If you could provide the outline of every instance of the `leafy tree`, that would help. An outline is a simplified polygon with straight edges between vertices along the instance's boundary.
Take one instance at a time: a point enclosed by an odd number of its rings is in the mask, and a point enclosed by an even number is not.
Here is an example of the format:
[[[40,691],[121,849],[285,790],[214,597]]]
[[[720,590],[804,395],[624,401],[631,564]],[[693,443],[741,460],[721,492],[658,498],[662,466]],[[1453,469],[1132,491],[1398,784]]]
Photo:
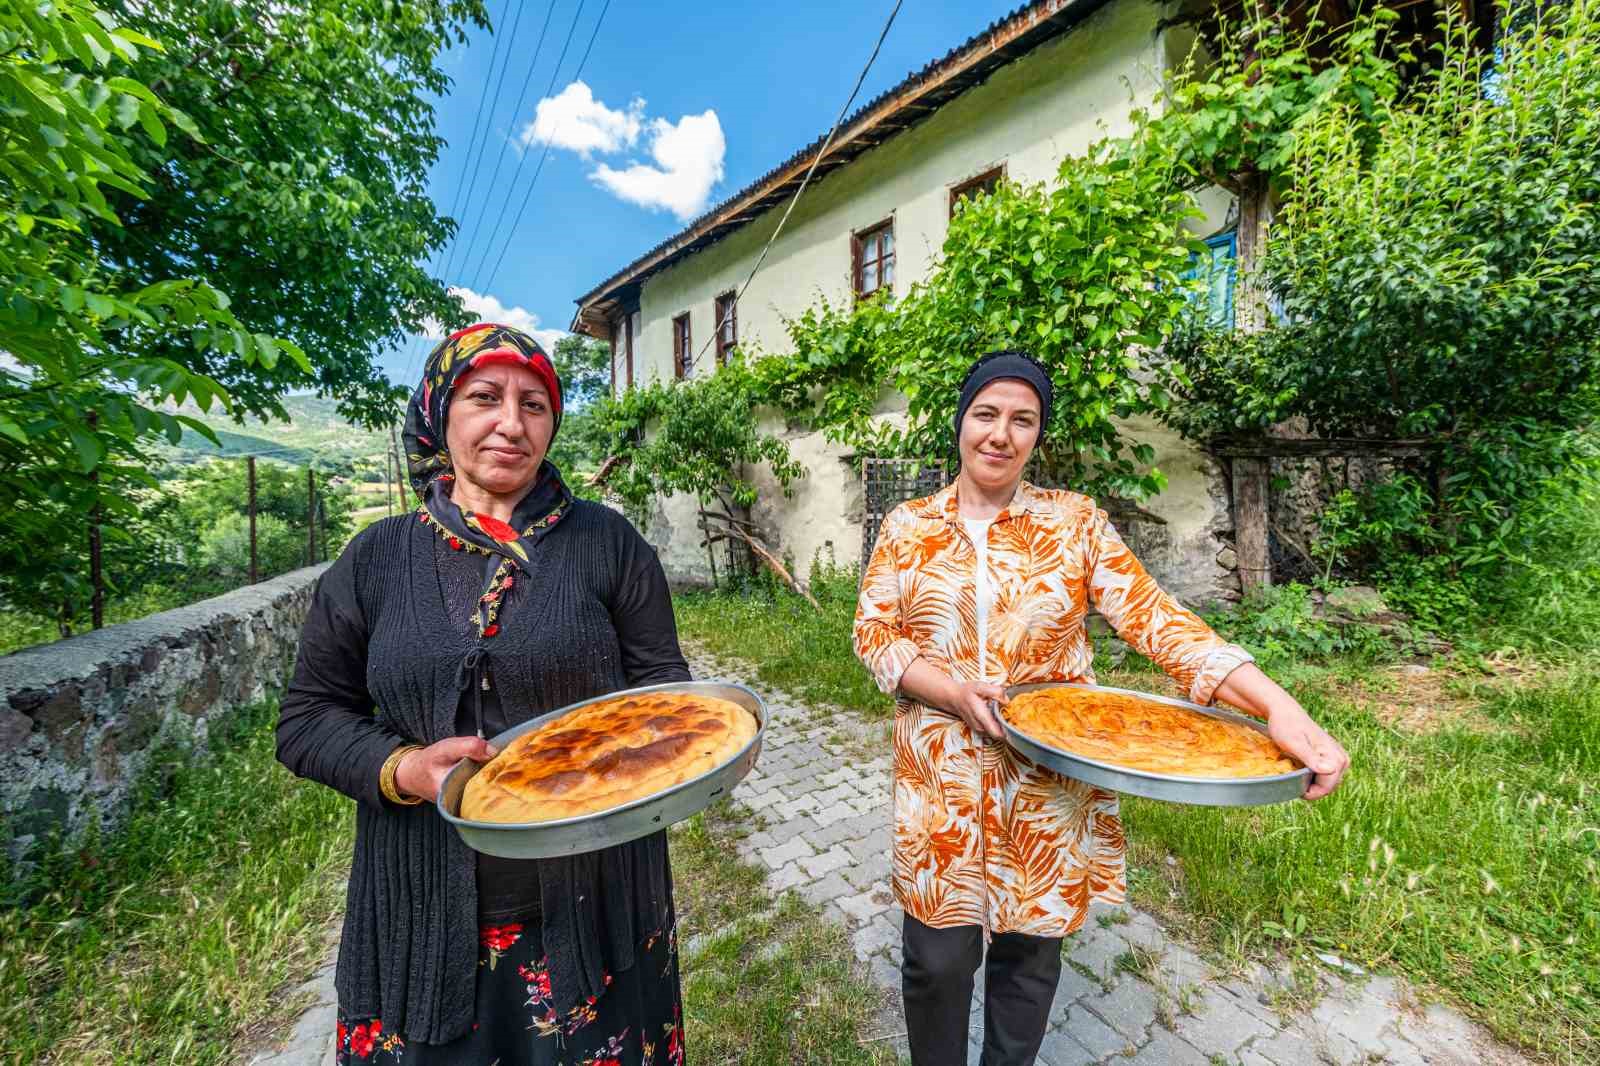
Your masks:
[[[563,473],[575,491],[589,491],[585,483],[605,459],[609,442],[606,427],[596,414],[600,401],[610,396],[610,349],[607,343],[579,334],[568,334],[557,342],[551,355],[564,389],[564,409],[561,429],[554,442],[549,458]]]
[[[118,205],[126,225],[97,231],[103,257],[117,276],[141,282],[193,272],[229,294],[233,312],[249,331],[277,333],[310,354],[310,368],[290,362],[220,360],[192,350],[180,335],[127,336],[124,350],[157,353],[223,383],[241,410],[284,417],[277,400],[289,388],[310,385],[341,400],[341,413],[370,425],[387,423],[398,395],[374,365],[374,356],[432,320],[452,325],[466,323],[459,302],[420,265],[453,233],[454,223],[438,215],[426,191],[427,174],[442,145],[426,95],[442,95],[450,85],[435,58],[468,24],[487,25],[480,0],[420,0],[382,4],[359,0],[220,3],[213,0],[123,0],[114,5],[120,20],[170,47],[135,57],[133,74],[190,115],[201,136],[134,141],[134,162],[160,177],[143,197]]]

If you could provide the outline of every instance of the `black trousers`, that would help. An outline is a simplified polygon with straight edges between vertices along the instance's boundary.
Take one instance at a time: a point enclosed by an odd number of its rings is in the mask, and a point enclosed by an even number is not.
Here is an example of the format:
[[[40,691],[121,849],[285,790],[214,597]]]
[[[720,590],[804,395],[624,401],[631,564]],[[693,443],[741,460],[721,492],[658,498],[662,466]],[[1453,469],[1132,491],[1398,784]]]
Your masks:
[[[975,972],[981,961],[985,965],[984,1034],[981,1066],[1032,1066],[1042,1041],[1062,966],[1061,939],[1006,932],[993,937],[985,959],[982,928],[975,926],[932,928],[905,914],[903,928],[902,994],[912,1066],[967,1066],[968,1022]]]

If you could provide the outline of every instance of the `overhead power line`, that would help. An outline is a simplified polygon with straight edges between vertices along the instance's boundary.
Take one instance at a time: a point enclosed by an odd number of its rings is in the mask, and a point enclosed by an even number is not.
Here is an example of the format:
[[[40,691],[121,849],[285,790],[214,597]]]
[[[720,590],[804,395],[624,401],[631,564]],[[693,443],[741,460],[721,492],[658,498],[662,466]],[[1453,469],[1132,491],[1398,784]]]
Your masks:
[[[532,84],[539,56],[550,26],[555,6],[553,2],[547,11],[533,55],[528,65],[510,120],[510,132],[512,137],[528,103],[528,91]],[[461,267],[465,268],[472,260],[472,251],[478,239],[478,227],[481,223],[496,186],[496,182],[491,182],[485,187],[484,198],[479,207],[477,217],[466,231],[468,235]],[[500,138],[500,146],[493,166],[488,169],[491,174],[498,175],[511,136]],[[556,64],[557,71],[566,54],[565,46]],[[584,4],[580,1],[573,23],[581,13]],[[520,158],[524,153],[520,153],[516,170],[520,171]],[[479,292],[475,283],[469,286]],[[516,181],[514,172],[511,182]],[[556,76],[553,70],[552,83]]]
[[[904,0],[896,0],[871,53],[861,71],[849,96],[842,107],[821,147],[814,158],[794,196],[790,201],[778,225],[764,246],[750,273],[737,292],[727,314],[732,314],[759,271],[812,178],[819,164],[828,151],[844,118],[848,113],[877,57]],[[726,324],[726,317],[715,322],[713,330],[700,350],[685,369],[691,372]]]
[[[506,63],[501,64],[492,99],[487,106],[488,118],[485,136],[478,150],[479,163],[488,141],[487,130],[492,129],[492,117],[498,103],[506,74],[511,65],[512,47],[507,47]],[[470,213],[473,194],[476,188],[478,175],[483,168],[475,165],[471,167],[463,210],[463,215]],[[515,15],[507,40],[509,45],[514,46],[517,31],[525,5],[517,2]],[[453,240],[443,276],[447,284],[454,267],[455,254],[460,245],[459,240]],[[460,236],[462,229],[458,229],[456,237]]]
[[[544,139],[544,152],[539,153],[539,165],[533,167],[533,178],[528,184],[528,190],[522,194],[522,202],[517,207],[517,214],[510,225],[506,227],[506,241],[494,260],[494,267],[483,282],[483,288],[491,287],[498,276],[502,262],[506,262],[506,254],[517,236],[517,228],[522,222],[522,218],[533,195],[533,190],[539,183],[539,174],[544,173],[544,160],[550,156],[550,142],[554,141],[558,130],[550,130],[550,136]],[[589,35],[589,42],[584,48],[584,53],[578,63],[578,68],[573,73],[574,83],[581,76],[595,45],[595,38],[600,37],[600,24],[605,21],[605,12],[611,10],[611,0],[605,0],[605,4],[600,9],[600,18],[595,19],[595,27]],[[510,190],[507,186],[507,203],[510,202]],[[555,82],[553,77],[549,84],[554,88]],[[566,51],[564,47],[562,53],[565,57]],[[568,31],[568,41],[572,36]],[[489,244],[493,249],[493,239]],[[523,158],[529,155],[523,152]],[[482,269],[483,263],[477,265]],[[576,20],[572,24],[576,28]],[[560,69],[559,61],[556,69]],[[583,11],[580,4],[579,11]]]

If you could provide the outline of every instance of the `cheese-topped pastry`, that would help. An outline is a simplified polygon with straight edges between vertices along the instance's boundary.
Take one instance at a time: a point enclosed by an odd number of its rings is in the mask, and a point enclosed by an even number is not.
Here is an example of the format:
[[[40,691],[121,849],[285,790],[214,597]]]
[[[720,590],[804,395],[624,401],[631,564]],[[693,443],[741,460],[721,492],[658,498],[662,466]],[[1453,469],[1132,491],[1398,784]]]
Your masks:
[[[1246,778],[1291,773],[1299,767],[1266,735],[1247,726],[1133,695],[1062,687],[1036,690],[1017,695],[1004,709],[1005,716],[1018,730],[1045,745],[1101,762],[1143,771],[1200,778]]]
[[[461,802],[461,817],[490,822],[548,821],[608,810],[658,793],[726,763],[743,750],[756,733],[757,723],[751,712],[733,702],[700,694],[660,692],[615,697],[590,705],[517,737],[467,782]]]

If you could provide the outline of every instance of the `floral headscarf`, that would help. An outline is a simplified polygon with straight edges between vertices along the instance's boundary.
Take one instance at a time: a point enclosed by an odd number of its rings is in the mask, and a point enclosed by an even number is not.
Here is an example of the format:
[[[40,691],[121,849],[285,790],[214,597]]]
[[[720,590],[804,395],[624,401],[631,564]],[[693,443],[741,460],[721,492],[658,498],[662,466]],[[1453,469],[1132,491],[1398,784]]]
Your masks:
[[[420,498],[418,520],[432,527],[453,550],[498,557],[498,564],[489,569],[484,589],[473,612],[480,639],[465,669],[476,670],[484,657],[483,642],[499,633],[497,618],[505,592],[513,586],[512,570],[528,566],[531,548],[569,509],[573,499],[553,465],[545,461],[531,489],[514,508],[511,523],[460,508],[451,498],[454,476],[446,443],[446,418],[455,387],[467,373],[491,365],[508,363],[532,370],[549,392],[557,430],[561,415],[561,386],[550,358],[530,335],[504,325],[481,323],[451,334],[429,354],[421,380],[408,405],[403,436],[411,484]]]

